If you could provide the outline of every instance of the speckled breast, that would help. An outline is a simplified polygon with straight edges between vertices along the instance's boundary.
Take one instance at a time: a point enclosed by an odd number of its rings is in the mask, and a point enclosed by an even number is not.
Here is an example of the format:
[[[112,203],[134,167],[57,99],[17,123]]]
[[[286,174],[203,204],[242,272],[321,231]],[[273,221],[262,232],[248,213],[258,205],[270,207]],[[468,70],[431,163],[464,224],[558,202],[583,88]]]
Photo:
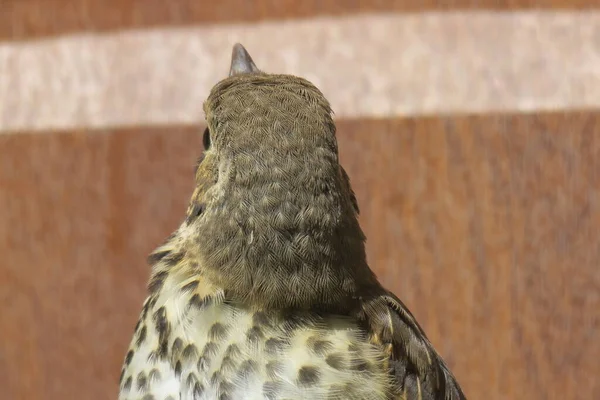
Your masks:
[[[197,285],[188,291],[175,290],[176,295],[170,295],[168,290],[147,299],[124,365],[121,377],[119,399],[193,399],[202,400],[207,399],[387,399],[389,384],[381,351],[366,341],[364,335],[354,321],[339,317],[319,319],[308,313],[301,314],[255,311],[227,304],[218,292],[208,293]]]

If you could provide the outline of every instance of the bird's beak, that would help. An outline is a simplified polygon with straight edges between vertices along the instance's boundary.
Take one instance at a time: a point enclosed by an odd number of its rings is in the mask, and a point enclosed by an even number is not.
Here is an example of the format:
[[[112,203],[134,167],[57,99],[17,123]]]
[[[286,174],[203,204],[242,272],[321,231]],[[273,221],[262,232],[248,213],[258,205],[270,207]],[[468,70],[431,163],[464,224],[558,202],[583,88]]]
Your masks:
[[[232,54],[231,65],[229,75],[230,77],[236,75],[261,72],[261,71],[257,68],[248,52],[240,43],[236,43],[233,47]]]

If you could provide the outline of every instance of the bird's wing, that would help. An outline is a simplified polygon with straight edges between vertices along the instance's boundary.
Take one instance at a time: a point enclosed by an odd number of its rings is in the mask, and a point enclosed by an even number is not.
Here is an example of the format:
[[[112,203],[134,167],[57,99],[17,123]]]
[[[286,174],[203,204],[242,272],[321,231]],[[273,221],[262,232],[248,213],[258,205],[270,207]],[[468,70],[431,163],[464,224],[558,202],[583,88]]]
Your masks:
[[[360,317],[366,324],[372,342],[384,348],[387,356],[388,367],[392,376],[394,395],[393,399],[414,400],[464,400],[465,396],[456,380],[442,359],[437,353],[421,328],[405,305],[392,293],[384,292],[382,294],[363,301]]]

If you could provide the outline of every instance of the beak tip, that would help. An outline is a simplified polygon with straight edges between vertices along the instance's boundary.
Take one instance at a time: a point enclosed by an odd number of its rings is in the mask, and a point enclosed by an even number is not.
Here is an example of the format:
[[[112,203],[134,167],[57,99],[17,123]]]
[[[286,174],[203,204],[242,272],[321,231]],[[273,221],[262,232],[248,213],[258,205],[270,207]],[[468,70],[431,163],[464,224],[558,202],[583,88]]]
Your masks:
[[[235,43],[232,50],[231,67],[229,76],[250,73],[259,72],[250,55],[243,45],[240,43]]]

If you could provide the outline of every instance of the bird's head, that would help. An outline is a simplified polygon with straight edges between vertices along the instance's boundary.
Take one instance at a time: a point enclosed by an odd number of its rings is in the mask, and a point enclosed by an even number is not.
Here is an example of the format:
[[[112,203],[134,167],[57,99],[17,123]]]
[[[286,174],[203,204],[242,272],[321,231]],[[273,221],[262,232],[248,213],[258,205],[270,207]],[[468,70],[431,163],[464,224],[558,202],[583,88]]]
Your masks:
[[[371,282],[371,272],[366,266],[363,234],[357,220],[358,208],[346,174],[339,164],[336,131],[329,102],[313,84],[297,76],[268,74],[259,70],[243,46],[236,44],[233,51],[229,77],[215,85],[204,104],[207,126],[203,136],[204,152],[196,171],[196,187],[189,206],[185,226],[190,238],[187,252],[197,258],[199,267],[216,283],[228,288],[231,297],[263,307],[311,307],[315,304],[339,304],[341,299],[350,297],[356,292],[358,283]]]

